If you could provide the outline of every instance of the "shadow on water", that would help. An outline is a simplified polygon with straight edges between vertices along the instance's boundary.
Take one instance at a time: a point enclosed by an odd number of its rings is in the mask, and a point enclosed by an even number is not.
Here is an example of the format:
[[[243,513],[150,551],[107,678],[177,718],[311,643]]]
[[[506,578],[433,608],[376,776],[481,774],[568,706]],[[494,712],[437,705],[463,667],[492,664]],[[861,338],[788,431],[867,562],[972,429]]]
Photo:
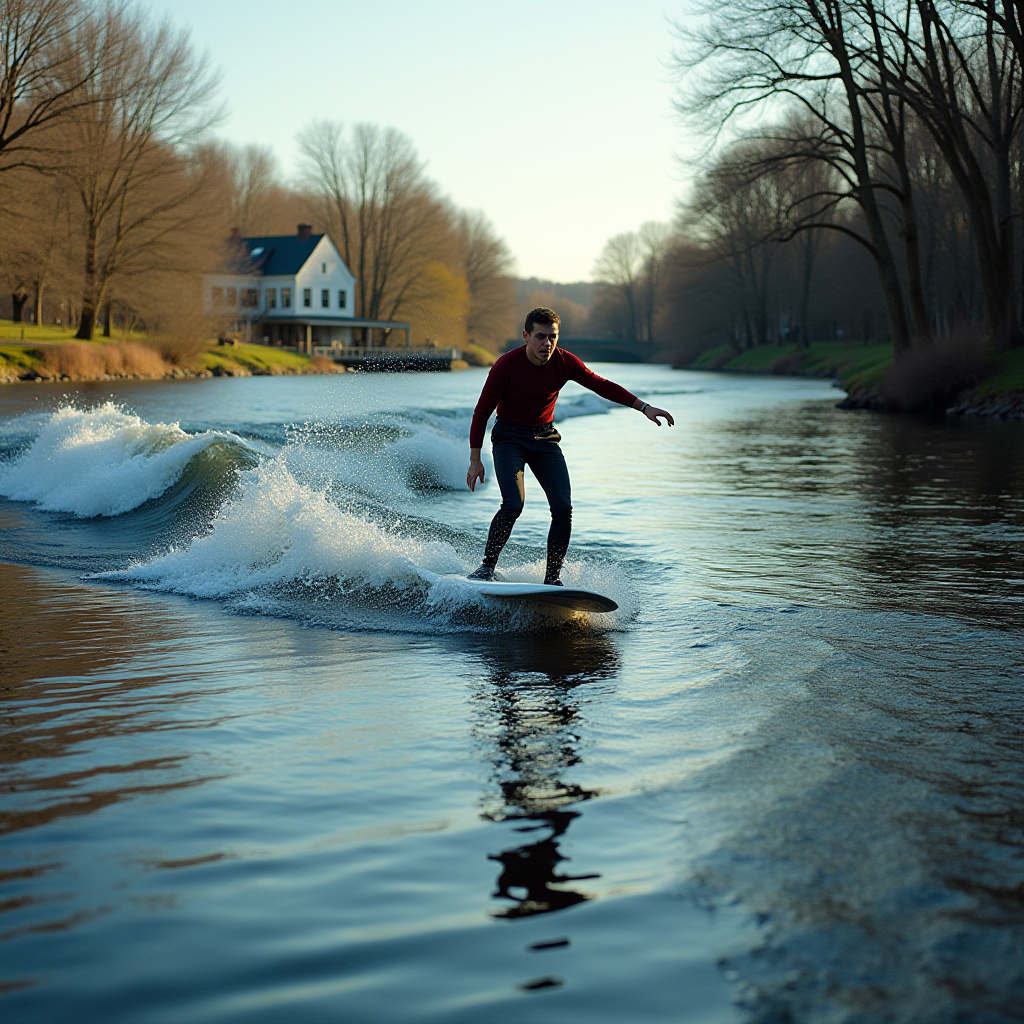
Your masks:
[[[593,897],[576,883],[601,877],[593,873],[568,873],[562,867],[570,859],[559,849],[569,828],[582,812],[576,808],[599,795],[599,791],[566,779],[566,774],[581,767],[581,719],[594,692],[586,684],[607,683],[619,673],[620,661],[614,640],[606,636],[567,636],[550,635],[518,638],[473,649],[487,680],[475,697],[477,721],[475,732],[484,759],[490,763],[490,780],[494,788],[482,800],[481,817],[495,823],[514,822],[514,831],[528,840],[489,856],[502,866],[492,896],[503,904],[491,914],[498,919],[511,920],[568,909]]]

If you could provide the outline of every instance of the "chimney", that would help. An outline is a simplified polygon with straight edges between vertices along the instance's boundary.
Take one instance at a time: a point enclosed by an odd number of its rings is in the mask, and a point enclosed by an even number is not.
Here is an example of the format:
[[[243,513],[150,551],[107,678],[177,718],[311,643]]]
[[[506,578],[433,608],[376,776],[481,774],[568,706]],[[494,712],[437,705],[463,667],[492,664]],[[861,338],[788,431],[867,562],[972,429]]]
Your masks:
[[[310,238],[312,233],[312,225],[306,224],[299,224],[298,227],[297,232],[299,240],[306,240]]]

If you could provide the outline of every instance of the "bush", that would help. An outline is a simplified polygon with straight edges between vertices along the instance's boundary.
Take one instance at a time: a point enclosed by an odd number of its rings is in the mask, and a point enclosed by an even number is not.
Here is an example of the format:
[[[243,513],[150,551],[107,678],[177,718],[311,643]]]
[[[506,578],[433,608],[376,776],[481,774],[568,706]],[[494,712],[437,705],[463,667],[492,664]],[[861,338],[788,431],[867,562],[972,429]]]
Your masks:
[[[312,358],[311,363],[314,369],[322,373],[331,373],[344,372],[344,366],[325,356],[317,355]]]
[[[174,366],[191,366],[211,345],[216,332],[213,322],[204,315],[189,306],[162,313],[151,331],[150,336],[163,359]]]
[[[167,367],[157,350],[145,345],[129,343],[120,345],[104,345],[103,350],[108,374],[160,377],[165,374]]]
[[[885,404],[895,410],[913,412],[943,412],[964,392],[978,385],[991,371],[983,340],[977,330],[961,329],[951,333],[948,337],[929,344],[920,344],[895,359],[882,380],[880,390]]]
[[[81,342],[68,342],[44,348],[41,353],[43,366],[57,376],[65,376],[73,380],[97,379],[106,373],[106,362],[99,346],[91,345]]]
[[[92,380],[106,376],[133,376],[162,377],[167,368],[159,353],[147,346],[138,344],[108,345],[98,345],[79,342],[67,342],[43,348],[40,352],[42,364],[53,376],[63,376],[73,380]]]
[[[787,353],[778,357],[771,362],[768,367],[768,372],[773,374],[788,375],[798,374],[801,368],[799,356],[795,353]]]

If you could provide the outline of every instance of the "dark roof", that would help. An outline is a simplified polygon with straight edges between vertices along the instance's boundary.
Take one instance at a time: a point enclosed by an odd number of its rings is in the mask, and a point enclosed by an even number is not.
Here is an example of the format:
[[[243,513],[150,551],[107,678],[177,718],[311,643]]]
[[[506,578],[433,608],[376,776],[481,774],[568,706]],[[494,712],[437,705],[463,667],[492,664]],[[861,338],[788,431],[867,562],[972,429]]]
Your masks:
[[[258,274],[268,276],[296,274],[307,261],[324,234],[312,234],[304,238],[297,235],[250,237],[238,239],[236,255],[229,260],[231,273]]]

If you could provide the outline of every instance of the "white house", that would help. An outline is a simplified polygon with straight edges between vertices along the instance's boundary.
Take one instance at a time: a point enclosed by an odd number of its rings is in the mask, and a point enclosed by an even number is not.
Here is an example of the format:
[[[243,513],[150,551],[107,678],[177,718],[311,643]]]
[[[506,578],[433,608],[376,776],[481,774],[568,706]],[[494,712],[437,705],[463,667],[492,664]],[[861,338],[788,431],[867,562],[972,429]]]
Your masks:
[[[406,347],[409,343],[409,323],[356,318],[353,313],[355,279],[328,234],[313,234],[311,225],[299,225],[296,236],[232,237],[236,252],[222,272],[205,276],[204,303],[207,314],[222,314],[233,319],[236,328],[255,341],[294,347],[312,354],[315,347],[336,350],[362,343],[354,334],[354,329],[369,328],[358,333],[372,339],[374,331],[404,330]]]

